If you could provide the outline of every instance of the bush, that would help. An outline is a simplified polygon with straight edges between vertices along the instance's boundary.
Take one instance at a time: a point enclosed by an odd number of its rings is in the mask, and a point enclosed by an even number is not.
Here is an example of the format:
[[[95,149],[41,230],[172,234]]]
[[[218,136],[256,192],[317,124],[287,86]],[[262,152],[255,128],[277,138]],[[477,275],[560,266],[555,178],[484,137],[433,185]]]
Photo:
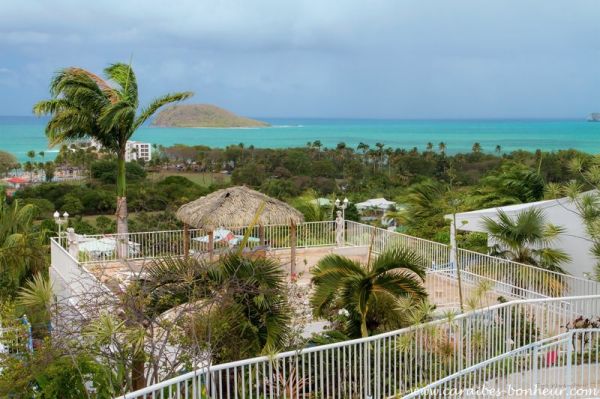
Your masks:
[[[67,194],[64,198],[62,210],[67,212],[71,215],[76,215],[76,214],[80,215],[83,211],[84,207],[80,199],[72,194]]]
[[[92,163],[91,166],[91,176],[105,184],[116,184],[117,176],[117,160],[100,160]],[[126,178],[128,182],[142,181],[146,176],[146,172],[142,166],[135,162],[128,162],[126,165]]]
[[[31,204],[37,207],[39,212],[38,217],[44,219],[51,218],[53,214],[56,209],[52,202],[44,198],[27,198],[22,201],[23,205],[27,204]]]

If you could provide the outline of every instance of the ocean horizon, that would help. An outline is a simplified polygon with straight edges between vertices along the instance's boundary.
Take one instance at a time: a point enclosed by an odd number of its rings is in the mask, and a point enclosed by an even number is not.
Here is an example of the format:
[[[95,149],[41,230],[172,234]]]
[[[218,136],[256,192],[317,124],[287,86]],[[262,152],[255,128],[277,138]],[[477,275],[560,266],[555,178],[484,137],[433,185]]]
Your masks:
[[[305,146],[307,142],[321,141],[323,147],[334,147],[341,141],[354,148],[361,142],[374,146],[378,142],[390,147],[411,149],[416,146],[420,151],[425,150],[427,143],[432,142],[436,151],[439,142],[445,142],[448,154],[471,151],[473,143],[479,142],[484,152],[493,153],[499,144],[504,152],[519,150],[534,151],[538,149],[545,151],[554,151],[562,149],[575,149],[591,153],[600,153],[600,124],[580,119],[373,119],[326,118],[256,118],[270,123],[271,127],[237,128],[171,128],[143,126],[134,134],[134,140],[167,146],[176,144],[199,145],[221,148],[234,144],[242,143],[260,148],[284,148]],[[47,161],[55,158],[58,148],[50,149],[43,130],[47,119],[30,116],[0,116],[0,149],[12,153],[21,161],[27,161],[26,153],[30,150],[45,151]]]

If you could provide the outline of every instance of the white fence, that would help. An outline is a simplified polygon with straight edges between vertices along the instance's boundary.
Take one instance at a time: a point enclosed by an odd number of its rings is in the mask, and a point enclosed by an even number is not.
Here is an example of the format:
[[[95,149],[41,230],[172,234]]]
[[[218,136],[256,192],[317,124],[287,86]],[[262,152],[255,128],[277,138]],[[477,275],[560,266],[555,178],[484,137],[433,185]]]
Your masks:
[[[600,294],[600,283],[586,279],[554,272],[541,268],[462,249],[456,249],[456,261],[461,272],[461,276],[466,283],[477,284],[483,281],[489,282],[493,287],[493,291],[511,298],[534,298],[591,295]],[[372,246],[374,252],[379,253],[392,246],[399,245],[411,249],[423,259],[423,266],[436,270],[442,270],[449,276],[457,278],[456,266],[451,262],[451,248],[447,245],[418,238],[354,222],[347,222],[346,237],[346,245],[355,245]]]
[[[525,397],[532,398],[555,397],[576,397],[587,398],[600,396],[600,329],[578,329],[537,341],[499,355],[432,383],[409,394],[404,398],[459,397]]]
[[[121,398],[136,399],[165,398],[174,399],[209,398],[213,399],[264,398],[303,398],[310,397],[331,398],[356,397],[377,399],[404,395],[475,365],[548,337],[563,333],[569,323],[580,316],[593,317],[600,314],[600,295],[596,296],[525,300],[515,301],[367,338],[347,341],[278,354],[272,357],[260,357],[219,365],[205,367],[126,395]]]
[[[11,320],[10,326],[8,326],[4,323],[0,322],[0,355],[18,355],[25,352],[30,352],[33,350],[32,329],[31,325],[26,316],[24,316],[16,320]]]
[[[120,260],[135,260],[159,258],[166,256],[182,256],[186,253],[199,254],[212,250],[218,253],[239,245],[248,227],[228,227],[215,230],[211,241],[206,231],[194,229],[187,232],[183,230],[131,233],[123,236],[115,234],[86,236],[79,236],[77,262],[83,265],[93,263],[104,263]],[[509,298],[533,298],[588,295],[600,294],[600,284],[594,281],[554,272],[544,269],[458,248],[455,258],[465,283],[475,285],[485,281],[492,285],[494,291]],[[411,249],[421,257],[424,266],[431,270],[441,271],[453,279],[457,278],[456,265],[452,262],[451,248],[447,245],[394,232],[359,223],[347,221],[344,243],[349,246],[371,247],[376,254],[396,245]],[[335,221],[300,223],[296,229],[296,247],[303,248],[336,245]],[[251,248],[260,246],[270,249],[290,249],[291,227],[286,225],[268,225],[263,227],[255,226],[251,229],[247,246]],[[117,243],[121,243],[129,249],[120,259],[117,255]],[[60,247],[67,248],[66,240],[63,236]],[[65,257],[67,253],[56,255]]]
[[[78,236],[78,262],[82,264],[109,262],[119,260],[133,260],[158,258],[166,256],[182,256],[186,253],[186,249],[192,254],[208,252],[212,248],[217,253],[239,245],[242,241],[243,236],[248,232],[248,227],[225,227],[214,230],[212,239],[208,237],[208,232],[200,229],[182,230],[129,233],[125,235],[114,234]],[[303,223],[296,226],[296,247],[301,248],[335,245],[335,222],[315,222]],[[248,247],[263,246],[270,249],[283,249],[290,248],[291,227],[287,225],[268,225],[264,226],[254,226],[249,233]],[[116,248],[121,245],[128,250],[123,256],[118,258]],[[67,249],[67,240],[63,237],[61,241],[63,248]]]

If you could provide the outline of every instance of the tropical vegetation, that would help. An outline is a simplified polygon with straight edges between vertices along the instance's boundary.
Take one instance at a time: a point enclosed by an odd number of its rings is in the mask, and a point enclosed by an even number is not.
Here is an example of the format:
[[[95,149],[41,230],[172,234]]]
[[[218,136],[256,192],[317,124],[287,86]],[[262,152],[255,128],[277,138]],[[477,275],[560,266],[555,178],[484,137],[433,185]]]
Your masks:
[[[315,316],[322,317],[337,313],[347,314],[345,333],[351,337],[366,337],[399,315],[395,314],[394,303],[400,298],[409,298],[415,302],[423,301],[427,295],[423,285],[426,271],[417,255],[408,250],[401,248],[393,248],[386,251],[364,265],[352,259],[335,254],[327,255],[319,261],[312,271],[314,290],[310,300]]]
[[[117,62],[104,69],[107,80],[83,69],[73,67],[60,70],[52,80],[50,86],[51,99],[41,101],[34,106],[34,112],[39,115],[48,114],[53,115],[46,127],[46,133],[51,145],[91,138],[116,155],[117,159],[117,177],[116,185],[117,203],[116,207],[117,229],[118,233],[127,233],[126,164],[125,157],[127,142],[139,127],[143,124],[162,106],[189,98],[193,93],[185,92],[168,94],[154,100],[146,107],[139,110],[138,84],[131,65]]]

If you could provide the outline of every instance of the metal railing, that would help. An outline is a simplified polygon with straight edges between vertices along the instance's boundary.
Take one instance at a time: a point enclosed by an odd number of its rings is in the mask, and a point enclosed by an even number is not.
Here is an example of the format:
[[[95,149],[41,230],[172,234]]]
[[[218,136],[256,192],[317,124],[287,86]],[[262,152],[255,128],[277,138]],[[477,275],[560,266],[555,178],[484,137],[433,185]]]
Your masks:
[[[31,324],[25,315],[17,320],[12,321],[11,325],[7,326],[0,322],[0,355],[18,355],[27,352],[33,351],[33,346],[32,329]]]
[[[153,259],[168,256],[181,256],[185,255],[187,241],[187,250],[192,254],[204,253],[210,251],[209,244],[213,246],[212,251],[222,251],[239,245],[242,241],[244,234],[249,233],[249,239],[246,245],[251,248],[262,245],[274,250],[290,248],[291,227],[287,225],[253,226],[248,233],[248,226],[236,227],[225,227],[214,230],[212,240],[208,235],[208,231],[200,229],[180,230],[129,233],[125,235],[119,234],[89,235],[78,236],[77,249],[77,260],[80,264],[101,263],[122,260],[130,260]],[[303,248],[335,245],[335,221],[311,222],[298,224],[296,228],[296,244],[297,248]],[[68,250],[68,244],[64,235],[60,241],[61,247]],[[117,248],[120,244],[126,249],[120,257],[117,253]]]
[[[467,368],[410,393],[406,398],[457,397],[526,397],[530,398],[549,397],[598,397],[600,393],[600,329],[576,329],[553,337],[540,340],[502,354]]]
[[[591,295],[600,294],[600,282],[555,272],[545,269],[463,249],[456,249],[456,261],[466,283],[476,284],[485,281],[492,285],[494,292],[504,295],[508,298],[534,298]],[[444,270],[449,277],[457,278],[456,266],[451,260],[451,248],[447,245],[354,222],[347,222],[346,241],[348,245],[355,245],[372,246],[372,250],[377,254],[392,246],[397,245],[410,249],[420,256],[423,261],[423,266],[433,270]]]
[[[318,397],[327,398],[358,397],[375,399],[400,396],[503,354],[566,331],[567,324],[580,316],[591,318],[600,314],[600,295],[582,297],[518,300],[459,315],[450,315],[446,318],[370,337],[276,354],[271,357],[265,356],[218,365],[204,365],[193,371],[125,395],[123,399],[175,398],[180,399],[203,398],[219,399],[256,398],[295,398]]]
[[[600,294],[600,283],[591,280],[563,274],[463,249],[456,249],[456,260],[466,284],[478,284],[484,280],[492,285],[494,291],[509,298],[533,298],[588,295]],[[79,236],[77,262],[82,265],[94,263],[107,263],[120,260],[135,260],[160,258],[166,256],[183,256],[186,252],[186,233],[188,254],[202,254],[211,250],[207,230],[192,229],[187,232],[182,230],[130,233],[126,235],[115,234]],[[397,245],[410,249],[420,256],[424,266],[430,270],[443,270],[447,276],[456,279],[456,266],[451,260],[451,248],[447,245],[355,222],[346,221],[345,242],[346,246],[358,246],[371,247],[374,253],[381,253],[387,248]],[[335,221],[300,223],[296,228],[297,248],[336,246]],[[273,250],[290,248],[290,225],[268,225],[263,227],[254,226],[249,233],[248,248],[263,245]],[[218,253],[240,244],[248,226],[219,228],[213,233],[212,250]],[[117,256],[118,242],[128,249],[121,257]],[[62,237],[60,247],[67,249],[67,239]]]

